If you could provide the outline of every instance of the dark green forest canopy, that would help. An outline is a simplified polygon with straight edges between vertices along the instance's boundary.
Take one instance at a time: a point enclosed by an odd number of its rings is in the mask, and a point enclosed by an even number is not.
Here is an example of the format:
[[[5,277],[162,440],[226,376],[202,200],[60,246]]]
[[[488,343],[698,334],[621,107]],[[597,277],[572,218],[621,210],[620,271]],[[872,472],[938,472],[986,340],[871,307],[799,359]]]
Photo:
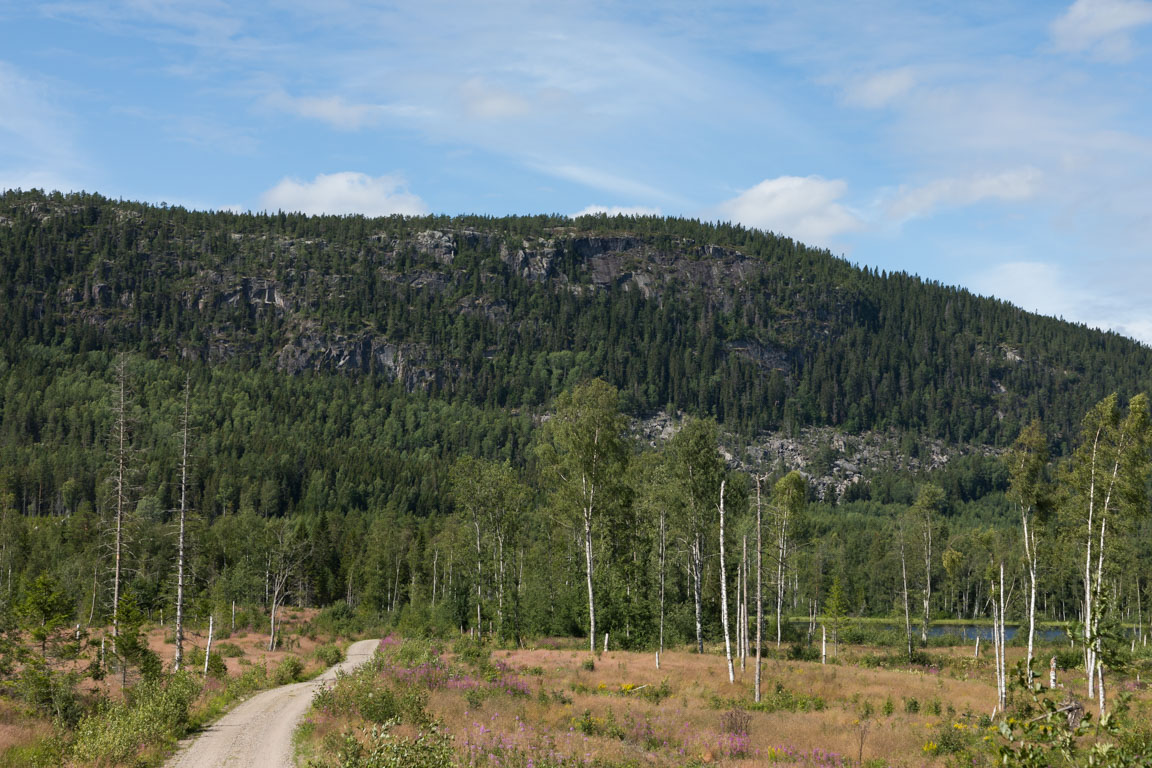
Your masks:
[[[264,393],[281,386],[300,397],[307,385],[289,379],[311,372],[336,387],[336,391],[384,391],[392,381],[433,401],[482,409],[543,409],[566,387],[598,375],[619,388],[632,415],[646,415],[667,408],[715,418],[734,434],[832,424],[849,432],[896,428],[952,441],[1007,445],[1027,421],[1039,417],[1059,441],[1074,433],[1081,414],[1111,391],[1125,397],[1149,387],[1152,350],[1125,338],[1021,311],[1010,305],[901,273],[879,274],[781,237],[735,226],[649,217],[323,217],[283,214],[206,213],[106,200],[99,196],[9,192],[0,198],[0,322],[7,331],[1,343],[9,383],[4,398],[18,398],[45,354],[54,370],[91,369],[86,353],[128,351],[143,358],[208,366],[226,376],[250,375]],[[22,414],[22,426],[37,431],[44,414]]]

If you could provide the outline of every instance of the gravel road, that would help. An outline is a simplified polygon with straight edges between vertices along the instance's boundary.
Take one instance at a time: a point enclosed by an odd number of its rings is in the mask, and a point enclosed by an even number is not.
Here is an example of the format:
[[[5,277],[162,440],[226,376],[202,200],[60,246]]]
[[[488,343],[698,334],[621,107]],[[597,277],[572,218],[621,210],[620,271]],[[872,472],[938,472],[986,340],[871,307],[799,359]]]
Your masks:
[[[369,659],[379,644],[379,640],[363,640],[355,643],[348,649],[346,661],[332,667],[312,681],[288,685],[265,691],[245,701],[181,747],[180,751],[166,763],[166,768],[291,768],[293,764],[292,733],[309,707],[314,693],[320,685],[335,678],[338,671],[350,671]]]

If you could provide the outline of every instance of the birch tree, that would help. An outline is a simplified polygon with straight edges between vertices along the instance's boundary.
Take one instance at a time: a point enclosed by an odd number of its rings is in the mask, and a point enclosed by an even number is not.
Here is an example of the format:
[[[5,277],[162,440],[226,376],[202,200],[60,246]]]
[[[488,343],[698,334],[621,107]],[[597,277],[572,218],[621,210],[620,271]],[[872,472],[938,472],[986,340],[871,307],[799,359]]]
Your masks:
[[[1006,458],[1010,475],[1009,498],[1018,508],[1022,526],[1022,537],[1027,577],[1028,595],[1027,600],[1028,634],[1026,660],[1026,666],[1030,680],[1033,674],[1032,665],[1034,651],[1037,595],[1038,591],[1037,576],[1039,557],[1037,542],[1037,513],[1043,493],[1043,474],[1048,458],[1047,444],[1039,422],[1034,421],[1023,429]]]
[[[807,504],[808,484],[806,478],[797,471],[792,471],[776,482],[773,488],[773,500],[771,508],[774,545],[774,556],[776,596],[776,646],[780,647],[782,639],[782,624],[786,587],[786,581],[789,558],[792,553],[792,535]]]
[[[670,446],[683,500],[679,530],[688,552],[694,604],[697,653],[703,653],[703,591],[702,584],[708,539],[711,535],[716,514],[719,510],[718,502],[724,469],[718,449],[716,424],[710,420],[688,419],[673,438]]]
[[[758,703],[761,699],[761,691],[763,623],[763,548],[762,483],[766,481],[766,476],[757,475],[755,479],[756,531],[756,636],[755,664],[754,679],[754,700]]]
[[[1083,420],[1079,447],[1073,455],[1069,479],[1075,493],[1075,505],[1084,522],[1084,577],[1083,626],[1088,695],[1093,698],[1099,693],[1100,711],[1105,709],[1103,690],[1097,691],[1103,671],[1101,656],[1101,602],[1104,596],[1109,532],[1124,525],[1136,514],[1144,510],[1152,426],[1149,419],[1147,396],[1140,394],[1130,399],[1127,415],[1122,414],[1117,397],[1114,393],[1093,407]]]
[[[292,578],[296,576],[307,552],[307,541],[298,535],[292,522],[286,519],[272,520],[267,525],[268,569],[270,613],[270,633],[268,651],[275,651],[277,637],[277,614],[288,593]]]
[[[929,484],[921,487],[913,508],[919,525],[924,568],[924,581],[922,587],[922,609],[921,642],[927,644],[930,621],[930,611],[932,590],[933,540],[937,518],[944,504],[945,498],[943,490],[937,486]]]
[[[546,422],[544,442],[541,449],[541,461],[557,483],[559,507],[574,510],[584,549],[584,565],[588,602],[590,651],[595,652],[596,626],[594,528],[612,507],[614,493],[622,478],[628,455],[624,431],[627,423],[619,410],[619,396],[616,389],[599,378],[561,394],[557,401],[555,414]]]
[[[654,527],[653,536],[657,572],[658,616],[656,665],[659,669],[664,649],[666,606],[666,583],[669,525],[669,519],[679,507],[680,499],[672,474],[673,470],[665,454],[654,452],[644,452],[633,463],[635,508],[639,519],[650,521]]]

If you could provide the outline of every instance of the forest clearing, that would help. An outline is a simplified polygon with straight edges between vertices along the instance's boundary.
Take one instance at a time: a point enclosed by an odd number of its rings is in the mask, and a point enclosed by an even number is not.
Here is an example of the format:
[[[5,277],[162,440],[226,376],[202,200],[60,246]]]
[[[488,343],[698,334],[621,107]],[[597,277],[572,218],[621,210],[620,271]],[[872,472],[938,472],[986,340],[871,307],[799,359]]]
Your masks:
[[[704,656],[685,649],[665,653],[657,670],[653,654],[618,651],[590,655],[567,641],[542,641],[533,649],[491,651],[467,637],[449,645],[432,641],[404,641],[387,637],[375,662],[320,694],[298,737],[304,763],[315,768],[361,768],[392,765],[433,766],[451,758],[460,766],[653,766],[756,765],[832,767],[865,766],[1000,766],[1002,747],[1013,745],[990,719],[998,696],[989,653],[974,658],[972,647],[942,647],[923,654],[915,665],[883,646],[847,646],[829,663],[789,658],[789,648],[764,658],[762,700],[754,701],[752,658],[729,684],[722,655],[713,647]],[[1124,721],[1146,730],[1152,699],[1145,685],[1132,680],[1122,686],[1132,699]],[[1083,676],[1061,669],[1055,695],[1062,700],[1084,684]],[[1013,664],[1022,658],[1022,648],[1007,653]],[[1018,690],[1011,699],[1019,706],[1028,695]]]

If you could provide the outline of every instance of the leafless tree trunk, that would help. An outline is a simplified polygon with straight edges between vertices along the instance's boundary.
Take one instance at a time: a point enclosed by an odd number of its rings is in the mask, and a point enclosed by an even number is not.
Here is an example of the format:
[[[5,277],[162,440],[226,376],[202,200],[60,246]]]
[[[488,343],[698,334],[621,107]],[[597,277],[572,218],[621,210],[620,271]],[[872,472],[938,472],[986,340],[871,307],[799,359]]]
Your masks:
[[[703,545],[701,533],[697,532],[693,538],[690,550],[690,565],[693,587],[695,614],[695,623],[697,647],[697,652],[703,655],[702,618],[702,587],[701,582],[703,567]]]
[[[186,377],[184,397],[184,406],[182,422],[182,441],[179,518],[178,545],[176,611],[175,632],[175,645],[174,670],[179,671],[183,662],[183,647],[184,635],[183,614],[184,592],[185,543],[187,505],[187,485],[190,385],[190,377]]]
[[[593,555],[593,540],[592,533],[593,511],[592,503],[595,489],[589,488],[587,478],[583,478],[583,482],[586,490],[584,498],[589,501],[583,512],[583,525],[586,572],[586,582],[589,605],[590,649],[591,654],[595,652],[596,626],[595,605],[593,583],[594,564]]]
[[[740,607],[739,616],[740,660],[742,674],[745,670],[748,653],[748,569],[747,534],[742,537],[742,558],[740,572]]]
[[[294,538],[285,519],[272,524],[272,536],[270,542],[272,550],[269,554],[269,572],[271,599],[269,651],[275,651],[277,637],[277,610],[285,598],[288,586],[297,569],[303,550],[303,544],[293,540]]]
[[[214,632],[214,615],[210,613],[210,621],[209,630],[205,652],[204,675],[208,675],[211,650]]]
[[[482,635],[482,583],[483,579],[481,530],[479,514],[478,510],[474,508],[472,513],[475,536],[476,562],[476,624],[478,637]]]
[[[727,666],[730,683],[734,683],[734,674],[729,623],[728,600],[728,590],[726,576],[725,545],[725,516],[724,495],[726,480],[722,480],[720,487],[719,512],[719,527],[720,559],[719,563],[721,594],[721,618],[725,642],[725,649]]]
[[[906,624],[906,633],[908,658],[911,660],[913,656],[912,649],[912,637],[910,620],[909,599],[906,564],[905,544],[902,530],[901,530],[899,534],[900,553],[903,591],[903,602]]]
[[[119,604],[122,575],[122,560],[124,537],[124,519],[127,500],[128,443],[127,408],[127,379],[126,358],[122,355],[118,358],[116,370],[118,394],[115,409],[116,468],[114,481],[115,507],[113,556],[114,563],[113,578],[112,630],[113,641],[112,645],[113,653],[117,653],[117,640],[119,633]]]
[[[924,548],[925,584],[922,595],[923,605],[923,618],[921,631],[922,643],[927,644],[927,634],[930,621],[930,604],[932,588],[931,568],[932,542],[932,523],[930,511],[925,511],[923,538]]]
[[[659,514],[659,585],[660,603],[659,626],[659,640],[657,658],[657,668],[659,669],[661,656],[664,650],[665,597],[666,555],[667,550],[666,543],[666,510],[661,503]]]
[[[754,700],[758,703],[761,699],[761,667],[762,645],[763,615],[763,599],[762,584],[763,580],[762,563],[763,548],[762,543],[762,507],[761,486],[762,478],[758,475],[755,479],[756,483],[756,563],[757,573],[756,596],[756,638],[754,688]]]

